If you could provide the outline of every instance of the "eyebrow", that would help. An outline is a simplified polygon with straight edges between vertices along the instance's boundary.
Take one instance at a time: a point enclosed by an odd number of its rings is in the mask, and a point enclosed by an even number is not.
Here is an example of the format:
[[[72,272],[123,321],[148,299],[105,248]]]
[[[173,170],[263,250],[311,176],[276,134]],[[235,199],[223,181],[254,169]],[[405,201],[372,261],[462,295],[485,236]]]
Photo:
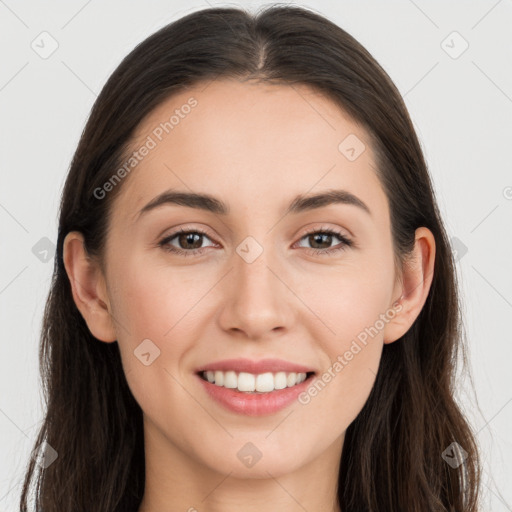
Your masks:
[[[229,206],[221,200],[208,194],[168,190],[157,196],[144,206],[136,215],[137,221],[142,215],[163,205],[170,204],[183,206],[198,209],[225,216],[229,214],[230,210]],[[286,210],[285,215],[291,213],[295,214],[328,206],[334,204],[345,204],[355,206],[364,211],[371,216],[371,212],[369,208],[363,201],[353,194],[345,190],[332,189],[313,195],[307,195],[301,194],[294,198]]]

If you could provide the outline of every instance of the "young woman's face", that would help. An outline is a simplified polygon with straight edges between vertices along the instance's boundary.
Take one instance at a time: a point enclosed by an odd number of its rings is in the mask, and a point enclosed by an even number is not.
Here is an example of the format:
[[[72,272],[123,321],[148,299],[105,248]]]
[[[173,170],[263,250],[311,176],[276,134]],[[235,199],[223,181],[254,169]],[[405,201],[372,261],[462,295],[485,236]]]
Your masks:
[[[397,315],[396,302],[402,291],[395,276],[388,202],[374,171],[375,160],[364,130],[350,121],[333,103],[305,86],[268,85],[222,80],[200,85],[172,97],[153,111],[138,128],[131,150],[139,152],[125,168],[130,169],[121,190],[114,203],[105,256],[106,288],[127,381],[144,414],[146,449],[156,467],[159,461],[186,462],[197,471],[211,470],[246,478],[276,477],[318,462],[338,463],[345,431],[365,404],[375,379],[384,342],[393,341],[390,330]],[[300,385],[300,394],[294,395],[293,387],[263,395],[243,394],[203,381],[197,371],[210,364],[213,369],[240,371],[241,367],[216,363],[241,358],[254,362],[272,358],[316,373]],[[165,192],[210,195],[216,201],[159,202],[158,206],[143,209]],[[343,197],[356,196],[357,201],[303,201],[307,197],[333,192],[331,199]],[[279,363],[273,367],[263,365],[255,374],[288,370]],[[292,396],[278,408],[277,395]],[[259,379],[282,387],[282,375],[275,380]],[[207,390],[219,392],[220,399],[213,398]]]

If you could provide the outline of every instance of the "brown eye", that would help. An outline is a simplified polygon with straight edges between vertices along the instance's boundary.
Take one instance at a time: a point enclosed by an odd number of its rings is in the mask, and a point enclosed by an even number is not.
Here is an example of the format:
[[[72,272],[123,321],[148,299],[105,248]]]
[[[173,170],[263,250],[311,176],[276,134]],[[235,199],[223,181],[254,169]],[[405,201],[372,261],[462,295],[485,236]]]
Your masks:
[[[202,247],[205,238],[210,239],[207,234],[199,230],[188,230],[180,229],[180,230],[166,237],[157,244],[168,252],[172,252],[186,256],[201,253],[208,247]],[[176,241],[177,245],[170,243]]]
[[[307,240],[311,247],[305,247],[316,254],[325,255],[330,255],[339,250],[344,250],[348,247],[353,246],[353,242],[341,233],[331,229],[327,228],[319,230],[312,231],[303,236],[301,240]],[[337,239],[342,242],[336,247],[331,247],[331,244]]]
[[[331,242],[332,244],[333,235],[328,234],[324,233],[315,233],[317,234],[308,235],[308,240],[310,244],[312,244],[313,248],[319,249],[323,249],[330,248]],[[319,244],[322,247],[318,247]]]
[[[201,247],[202,243],[202,239],[203,235],[193,232],[189,232],[191,233],[179,234],[177,236],[177,240],[180,248],[189,249],[196,249]],[[191,245],[187,247],[188,243]]]

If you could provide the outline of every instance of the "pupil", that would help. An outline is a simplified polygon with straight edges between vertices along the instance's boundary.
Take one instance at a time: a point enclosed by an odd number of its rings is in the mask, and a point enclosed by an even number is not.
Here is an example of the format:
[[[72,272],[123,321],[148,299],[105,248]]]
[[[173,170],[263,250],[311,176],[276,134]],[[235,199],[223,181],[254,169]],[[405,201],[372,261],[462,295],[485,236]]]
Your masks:
[[[323,239],[325,237],[328,239],[327,242],[323,242],[327,244],[327,246],[328,248],[330,244],[329,243],[332,236],[333,235],[325,234],[315,234],[317,235],[312,235],[312,237],[314,241],[314,243],[318,243],[316,241],[317,238]],[[320,241],[319,243],[321,244],[322,242]]]
[[[200,242],[201,238],[202,235],[194,233],[186,233],[188,234],[180,235],[180,245],[182,245],[181,241],[185,241],[185,245],[189,243],[193,245],[194,243],[194,237],[195,239],[196,245],[190,248],[194,249],[202,247]],[[198,240],[199,244],[197,245]]]

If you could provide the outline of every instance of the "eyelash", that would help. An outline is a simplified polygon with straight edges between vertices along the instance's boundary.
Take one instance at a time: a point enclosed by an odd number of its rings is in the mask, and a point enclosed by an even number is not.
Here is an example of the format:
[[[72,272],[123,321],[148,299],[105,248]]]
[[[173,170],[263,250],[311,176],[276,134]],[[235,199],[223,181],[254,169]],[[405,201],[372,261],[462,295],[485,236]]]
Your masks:
[[[314,229],[304,234],[299,241],[313,234],[325,234],[337,237],[342,243],[337,247],[325,249],[304,248],[314,255],[331,256],[339,251],[343,251],[354,245],[353,241],[349,239],[341,233],[335,230],[328,228],[323,229]],[[211,240],[210,236],[205,232],[199,229],[188,230],[184,229],[180,229],[180,230],[166,237],[159,242],[158,241],[158,246],[162,248],[166,251],[187,257],[190,256],[202,254],[208,247],[190,250],[185,250],[169,245],[169,242],[181,234],[198,234],[206,237]]]

